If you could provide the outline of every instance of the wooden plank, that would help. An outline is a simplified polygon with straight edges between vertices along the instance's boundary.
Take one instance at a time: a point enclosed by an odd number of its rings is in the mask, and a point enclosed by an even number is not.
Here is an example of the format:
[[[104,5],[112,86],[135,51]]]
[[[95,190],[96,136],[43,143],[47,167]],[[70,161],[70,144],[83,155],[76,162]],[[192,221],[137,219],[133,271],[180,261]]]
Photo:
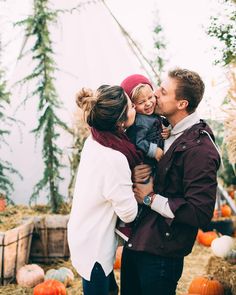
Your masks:
[[[0,285],[4,283],[2,282],[3,274],[3,265],[4,249],[4,245],[3,247],[5,234],[6,233],[0,232]]]
[[[14,278],[15,271],[16,267],[17,254],[18,240],[18,227],[14,228],[5,232],[4,245],[3,244],[4,249],[3,262],[3,272],[2,277],[4,286],[8,281],[9,281]]]
[[[32,239],[30,254],[30,260],[33,262],[41,262],[46,263],[46,261],[44,261],[44,257],[47,257],[47,248],[45,244],[46,244],[47,237],[47,233],[45,233],[46,229],[45,224],[45,217],[39,216],[34,218],[34,229]]]
[[[16,265],[16,270],[17,270],[23,265],[28,263],[29,254],[31,238],[32,238],[33,228],[34,228],[33,217],[32,219],[23,225],[19,227],[18,238],[18,249]]]
[[[67,224],[69,219],[69,215],[51,215],[46,218],[46,223],[48,230],[48,241],[49,257],[67,258],[68,255],[69,257],[69,253],[66,253],[66,249],[65,245],[68,245],[67,238]]]

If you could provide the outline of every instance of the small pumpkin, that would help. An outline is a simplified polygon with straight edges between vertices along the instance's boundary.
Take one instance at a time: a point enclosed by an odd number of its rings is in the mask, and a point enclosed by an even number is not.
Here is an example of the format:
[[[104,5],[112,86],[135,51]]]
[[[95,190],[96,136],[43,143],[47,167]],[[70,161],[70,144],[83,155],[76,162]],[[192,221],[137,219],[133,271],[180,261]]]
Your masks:
[[[68,268],[64,267],[60,267],[59,269],[51,269],[47,271],[45,276],[45,280],[48,279],[53,279],[57,280],[61,282],[66,286],[70,285],[74,279],[74,275],[72,271]]]
[[[218,236],[216,232],[212,231],[204,232],[200,229],[198,231],[197,238],[196,238],[199,243],[205,246],[210,247],[213,240],[217,238]]]
[[[120,269],[121,267],[121,259],[123,250],[123,246],[118,246],[116,252],[115,260],[114,264],[113,268],[114,266],[114,269]]]
[[[224,236],[219,237],[216,239],[212,241],[211,248],[213,253],[217,256],[223,258],[227,255],[230,250],[234,248],[234,241],[232,237],[226,235],[222,235]]]
[[[17,282],[21,287],[32,288],[38,284],[44,281],[44,271],[41,267],[36,264],[31,264],[23,266],[17,270],[16,279]]]
[[[6,199],[4,195],[0,193],[0,211],[5,211],[6,207]]]
[[[229,205],[225,204],[221,206],[221,213],[222,217],[230,217],[232,215],[232,211]]]
[[[33,295],[66,295],[66,288],[64,284],[56,280],[47,280],[42,283],[39,284],[34,288]]]
[[[224,290],[223,286],[218,280],[214,279],[211,277],[206,277],[200,276],[193,279],[189,287],[188,292],[190,294],[195,294],[214,295],[224,295]]]

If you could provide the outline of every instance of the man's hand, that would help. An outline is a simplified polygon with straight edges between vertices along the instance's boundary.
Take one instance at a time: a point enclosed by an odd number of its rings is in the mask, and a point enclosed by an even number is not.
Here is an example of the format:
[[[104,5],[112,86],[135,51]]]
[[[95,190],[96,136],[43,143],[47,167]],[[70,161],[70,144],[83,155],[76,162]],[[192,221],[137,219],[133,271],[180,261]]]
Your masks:
[[[138,165],[133,169],[133,173],[132,178],[134,183],[145,183],[150,177],[152,172],[152,168],[149,165],[145,164],[140,164],[142,165]]]
[[[153,179],[154,178],[150,177],[150,181],[146,184],[136,183],[134,185],[133,192],[134,190],[135,197],[138,203],[142,204],[143,202],[144,197],[152,192],[153,192]]]
[[[161,134],[164,140],[165,139],[166,139],[170,137],[170,129],[166,127],[163,126],[163,130]]]

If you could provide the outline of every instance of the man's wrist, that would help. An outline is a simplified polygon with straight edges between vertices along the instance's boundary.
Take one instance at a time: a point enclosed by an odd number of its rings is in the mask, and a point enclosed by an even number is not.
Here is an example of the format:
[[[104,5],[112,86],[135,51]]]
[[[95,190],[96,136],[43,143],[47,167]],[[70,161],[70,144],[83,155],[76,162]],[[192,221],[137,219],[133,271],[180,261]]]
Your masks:
[[[156,194],[153,192],[152,191],[150,198],[151,196],[151,202],[150,206],[151,206],[153,202],[156,197]]]
[[[154,199],[156,195],[154,192],[149,193],[148,195],[144,196],[143,203],[144,204],[147,206],[151,206]]]

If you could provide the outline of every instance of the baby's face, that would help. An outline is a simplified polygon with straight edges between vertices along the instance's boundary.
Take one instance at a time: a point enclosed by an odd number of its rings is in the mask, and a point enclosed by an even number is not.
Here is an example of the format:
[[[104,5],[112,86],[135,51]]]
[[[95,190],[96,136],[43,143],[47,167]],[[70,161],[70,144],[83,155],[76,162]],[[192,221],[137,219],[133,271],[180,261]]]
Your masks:
[[[153,114],[156,104],[156,98],[152,89],[149,85],[145,85],[140,91],[139,95],[138,96],[133,102],[134,103],[136,108],[136,112],[140,114],[149,115]]]

